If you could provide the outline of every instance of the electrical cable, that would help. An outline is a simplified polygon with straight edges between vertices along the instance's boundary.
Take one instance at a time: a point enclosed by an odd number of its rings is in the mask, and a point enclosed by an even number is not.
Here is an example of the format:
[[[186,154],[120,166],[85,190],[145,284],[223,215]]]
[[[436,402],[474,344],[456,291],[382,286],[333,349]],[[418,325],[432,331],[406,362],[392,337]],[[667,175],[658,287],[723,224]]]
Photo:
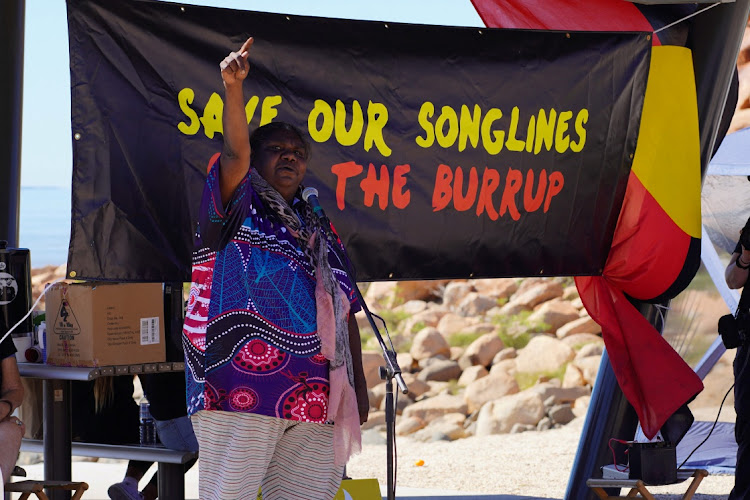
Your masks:
[[[675,21],[653,32],[655,34],[660,32],[684,21],[695,16],[704,12],[721,4],[723,2],[717,2],[705,8],[695,12],[689,15]]]
[[[59,278],[50,283],[46,284],[44,290],[36,300],[27,313],[15,324],[0,338],[0,343],[2,343],[7,337],[16,328],[31,314],[38,304],[40,302],[41,298],[45,296],[49,288],[53,285],[66,278],[62,277],[64,278]]]
[[[724,403],[729,394],[733,389],[735,384],[732,384],[722,400],[715,420],[708,434],[690,453],[683,461],[677,469],[681,469],[685,464],[688,460],[697,450],[701,446],[708,440],[716,426]]]

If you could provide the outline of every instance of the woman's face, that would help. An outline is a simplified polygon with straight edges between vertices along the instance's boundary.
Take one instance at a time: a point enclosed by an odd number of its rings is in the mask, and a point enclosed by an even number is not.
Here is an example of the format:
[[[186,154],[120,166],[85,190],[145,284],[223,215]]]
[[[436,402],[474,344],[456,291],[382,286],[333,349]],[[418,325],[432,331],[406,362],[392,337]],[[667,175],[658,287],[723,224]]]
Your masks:
[[[290,203],[294,196],[305,175],[307,166],[307,152],[304,144],[295,133],[285,130],[277,130],[262,142],[260,147],[251,152],[251,166],[257,170],[260,175]]]

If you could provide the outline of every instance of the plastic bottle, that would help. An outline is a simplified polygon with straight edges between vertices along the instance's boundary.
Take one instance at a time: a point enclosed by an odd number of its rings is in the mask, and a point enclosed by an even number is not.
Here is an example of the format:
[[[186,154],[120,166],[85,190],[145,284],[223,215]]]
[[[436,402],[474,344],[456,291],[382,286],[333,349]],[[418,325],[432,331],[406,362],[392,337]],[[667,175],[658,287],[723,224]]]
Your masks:
[[[46,321],[41,321],[38,327],[37,336],[37,340],[41,349],[42,357],[42,362],[46,363],[47,359],[46,344],[47,346],[46,331]]]
[[[156,444],[156,433],[154,421],[150,413],[149,402],[145,396],[141,398],[139,405],[140,410],[139,414],[140,430],[140,445],[145,446],[151,446]]]

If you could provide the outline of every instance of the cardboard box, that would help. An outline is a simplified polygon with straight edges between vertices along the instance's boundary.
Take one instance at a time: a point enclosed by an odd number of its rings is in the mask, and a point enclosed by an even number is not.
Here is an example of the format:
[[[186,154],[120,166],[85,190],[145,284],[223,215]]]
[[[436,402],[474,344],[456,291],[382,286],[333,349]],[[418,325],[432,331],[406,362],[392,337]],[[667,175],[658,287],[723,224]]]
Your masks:
[[[62,366],[85,366],[90,367],[165,362],[164,303],[162,283],[121,283],[85,282],[81,283],[56,283],[46,293],[47,351],[47,363]]]

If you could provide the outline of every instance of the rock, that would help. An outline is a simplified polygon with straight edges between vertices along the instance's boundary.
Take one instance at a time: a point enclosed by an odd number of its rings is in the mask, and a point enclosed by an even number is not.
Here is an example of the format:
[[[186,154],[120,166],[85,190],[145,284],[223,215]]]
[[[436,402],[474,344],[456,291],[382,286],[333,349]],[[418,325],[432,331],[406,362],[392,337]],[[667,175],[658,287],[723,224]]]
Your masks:
[[[368,419],[361,427],[362,430],[372,429],[381,425],[385,425],[385,412],[380,410],[375,411],[369,411]]]
[[[436,326],[437,330],[446,338],[450,338],[454,334],[463,332],[471,326],[475,325],[478,321],[474,318],[468,318],[460,316],[454,313],[447,313],[441,317]]]
[[[413,300],[421,300],[425,301],[436,300],[441,298],[442,290],[451,280],[419,280],[417,281],[399,281],[396,291],[396,301],[403,303]]]
[[[564,288],[562,298],[563,300],[570,301],[580,298],[576,285],[571,285]]]
[[[580,349],[584,345],[591,343],[599,344],[604,345],[603,339],[598,335],[590,333],[577,333],[568,335],[561,339],[565,344],[571,347],[576,350]]]
[[[531,310],[531,307],[521,303],[511,300],[511,301],[502,306],[499,310],[499,316],[507,316],[511,317],[517,315],[522,312]]]
[[[562,284],[556,281],[544,280],[522,291],[523,285],[513,297],[511,302],[522,305],[528,309],[531,309],[538,304],[556,298],[561,297],[563,293],[563,289]]]
[[[451,441],[466,437],[466,431],[464,427],[465,415],[462,413],[450,413],[437,418],[430,422],[427,426],[413,434],[412,438],[418,441],[429,442],[439,440],[446,440]]]
[[[441,354],[426,358],[419,361],[419,365],[420,371],[439,361],[444,361],[449,359],[444,355]],[[417,372],[417,376],[419,375]]]
[[[564,425],[572,421],[575,417],[570,404],[559,404],[553,406],[548,412],[549,416],[553,422],[559,424]]]
[[[404,313],[409,315],[413,315],[421,312],[427,309],[427,302],[420,300],[411,300],[397,307],[393,308],[393,311],[399,313]]]
[[[427,327],[420,330],[414,338],[410,353],[415,360],[421,360],[433,357],[437,355],[450,356],[450,347],[445,339],[435,327]]]
[[[472,334],[482,334],[493,333],[497,334],[498,330],[497,326],[491,323],[483,322],[485,323],[479,323],[467,326],[463,333]]]
[[[585,311],[584,306],[584,305],[581,298],[579,297],[578,297],[570,301],[570,304],[578,310],[581,311]]]
[[[427,397],[432,397],[443,394],[449,394],[449,382],[437,381],[428,381],[429,388],[431,389],[422,396]]]
[[[575,357],[575,351],[564,343],[557,339],[546,335],[540,335],[531,339],[524,349],[519,350],[516,360],[516,367],[519,372],[535,373],[554,372],[558,370],[563,364],[571,360]]]
[[[547,278],[539,277],[531,277],[525,279],[520,282],[515,294],[521,295],[530,289],[540,284],[543,284],[551,279]]]
[[[538,384],[525,391],[538,393],[544,402],[552,399],[551,405],[568,404],[583,396],[590,395],[590,389],[586,387],[582,387],[564,388],[557,385],[560,382],[556,380]]]
[[[599,344],[592,343],[585,345],[580,349],[576,355],[576,359],[587,358],[585,357],[596,356],[602,357],[601,356],[604,350],[604,344]]]
[[[506,347],[497,353],[494,357],[492,361],[492,365],[504,360],[509,359],[513,359],[517,357],[517,352],[515,348],[511,347]]]
[[[463,355],[465,351],[466,350],[462,347],[456,346],[452,346],[450,349],[450,357],[449,359],[456,361],[458,361]]]
[[[552,421],[549,417],[545,417],[541,419],[537,425],[536,430],[539,431],[549,430],[552,426],[553,425]]]
[[[500,278],[498,279],[475,279],[472,283],[476,291],[481,294],[496,299],[503,299],[508,298],[518,290],[518,284],[516,278]]]
[[[510,359],[505,359],[493,364],[490,369],[490,374],[505,373],[510,375],[514,375],[517,371],[515,357]]]
[[[579,311],[568,302],[561,300],[551,300],[544,303],[529,316],[527,322],[534,324],[543,324],[547,326],[541,330],[547,333],[552,333],[557,331],[557,329],[570,322],[579,319]]]
[[[445,313],[443,310],[431,307],[402,321],[401,326],[403,332],[410,335],[414,329],[420,330],[426,327],[435,327],[438,323]]]
[[[454,310],[465,296],[474,291],[474,287],[470,284],[466,282],[451,282],[446,285],[443,295],[443,303],[449,310]]]
[[[408,395],[404,395],[399,393],[396,403],[396,414],[401,415],[406,407],[414,403],[414,401]],[[379,410],[386,411],[386,398],[384,397],[381,401],[379,406]],[[394,381],[394,392],[399,391]]]
[[[399,366],[404,373],[413,371],[418,370],[418,365],[416,360],[412,357],[410,353],[401,352],[396,354],[396,360]]]
[[[462,397],[445,394],[440,395],[414,403],[406,408],[403,413],[403,417],[416,417],[428,423],[441,416],[451,413],[461,413],[465,415],[467,412],[467,406]]]
[[[382,382],[379,375],[379,367],[384,365],[384,360],[381,352],[369,351],[363,351],[362,356],[363,368],[368,388],[373,388]]]
[[[426,382],[418,379],[415,374],[407,373],[402,373],[402,377],[404,381],[407,386],[408,394],[413,400],[417,400],[420,396],[426,393],[430,390],[430,385]],[[394,391],[398,390],[394,381]]]
[[[511,434],[515,434],[533,430],[537,429],[536,428],[536,426],[527,424],[515,423],[517,424],[514,424],[510,431]]]
[[[447,359],[445,360],[437,360],[422,370],[417,376],[418,380],[429,381],[442,381],[446,382],[452,380],[458,379],[461,374],[461,369],[456,361]]]
[[[519,387],[517,382],[514,377],[506,372],[496,372],[479,379],[467,386],[464,395],[464,399],[467,404],[468,411],[473,412],[478,410],[487,402],[496,400],[505,396],[519,392]]]
[[[386,386],[385,382],[381,382],[381,383],[373,387],[369,392],[369,398],[370,406],[374,408],[380,408],[381,404],[384,400],[386,392]]]
[[[406,418],[402,416],[397,422],[395,429],[396,434],[400,436],[407,435],[411,434],[425,427],[426,423],[420,419],[416,417],[406,417]]]
[[[566,367],[562,383],[562,388],[580,387],[584,386],[586,383],[581,370],[572,363],[569,363]]]
[[[575,400],[572,406],[573,412],[577,417],[585,416],[588,410],[591,396],[582,396]]]
[[[581,370],[585,383],[592,386],[596,379],[601,362],[601,357],[597,356],[592,356],[574,360],[573,364]]]
[[[461,300],[456,310],[460,316],[468,317],[481,316],[487,311],[498,305],[496,299],[484,296],[476,292],[471,292]]]
[[[487,333],[478,338],[467,347],[462,357],[467,358],[471,365],[479,365],[487,367],[491,365],[494,356],[504,348],[504,344],[497,334],[493,333]]]
[[[461,375],[458,380],[458,385],[461,386],[466,387],[477,380],[484,377],[488,375],[488,370],[484,366],[478,365],[464,369]]]
[[[523,391],[485,404],[479,412],[477,421],[476,436],[485,436],[493,434],[500,434],[509,433],[515,424],[523,424],[536,426],[545,415],[542,397],[538,393]]]
[[[572,334],[581,333],[601,334],[601,328],[590,316],[586,315],[570,322],[557,329],[556,334],[557,338],[564,338]]]
[[[395,300],[398,282],[392,281],[385,281],[383,282],[374,282],[370,283],[367,290],[364,295],[364,299],[368,306],[374,309],[390,308],[393,304]]]

